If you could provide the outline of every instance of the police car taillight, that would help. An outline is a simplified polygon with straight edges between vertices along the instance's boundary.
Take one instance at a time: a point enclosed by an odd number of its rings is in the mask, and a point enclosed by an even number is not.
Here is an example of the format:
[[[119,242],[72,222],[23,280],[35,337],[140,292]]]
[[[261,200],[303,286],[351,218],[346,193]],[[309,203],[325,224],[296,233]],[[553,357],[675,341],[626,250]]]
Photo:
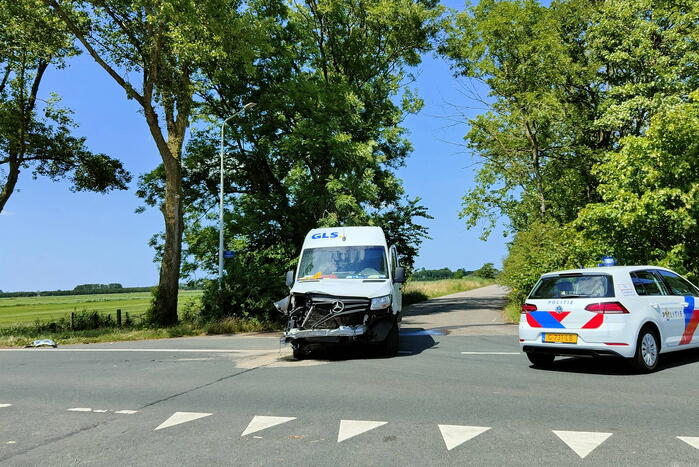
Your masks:
[[[528,304],[526,303],[522,305],[521,309],[521,313],[526,313],[530,312],[537,311],[537,306],[532,304]]]
[[[585,307],[585,310],[601,314],[627,314],[630,312],[619,302],[603,302],[599,303],[590,304]]]

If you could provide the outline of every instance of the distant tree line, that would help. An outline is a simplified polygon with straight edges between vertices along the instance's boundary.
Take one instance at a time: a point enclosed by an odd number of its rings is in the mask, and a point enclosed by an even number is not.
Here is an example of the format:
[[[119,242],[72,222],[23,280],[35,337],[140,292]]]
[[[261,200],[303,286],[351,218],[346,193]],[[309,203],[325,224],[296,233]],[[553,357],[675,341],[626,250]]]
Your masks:
[[[151,292],[154,286],[138,287],[124,287],[119,283],[111,283],[109,284],[81,284],[70,290],[25,291],[11,292],[2,292],[0,289],[0,298],[28,297],[39,296],[57,296],[80,295],[105,294]],[[179,290],[194,290],[202,288],[200,283],[195,282],[191,284],[180,284]]]
[[[449,279],[460,279],[470,276],[474,276],[489,279],[494,279],[499,272],[495,267],[493,263],[485,263],[482,267],[476,270],[465,270],[464,268],[460,268],[454,271],[447,267],[439,269],[429,269],[421,268],[414,271],[411,277],[412,280],[417,281],[429,281]]]

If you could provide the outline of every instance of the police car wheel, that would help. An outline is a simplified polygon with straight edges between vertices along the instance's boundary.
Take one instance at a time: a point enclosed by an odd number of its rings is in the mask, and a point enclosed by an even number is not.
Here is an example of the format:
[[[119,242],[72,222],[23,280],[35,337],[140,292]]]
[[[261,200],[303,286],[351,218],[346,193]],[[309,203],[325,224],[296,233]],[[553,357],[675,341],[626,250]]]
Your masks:
[[[543,368],[550,367],[554,361],[555,357],[553,354],[549,354],[532,352],[528,352],[527,354],[528,360],[532,363],[534,367]]]
[[[632,360],[634,367],[638,370],[644,372],[653,372],[657,367],[659,356],[659,350],[658,339],[655,331],[649,327],[644,327],[639,334],[637,342],[636,351],[635,355]]]

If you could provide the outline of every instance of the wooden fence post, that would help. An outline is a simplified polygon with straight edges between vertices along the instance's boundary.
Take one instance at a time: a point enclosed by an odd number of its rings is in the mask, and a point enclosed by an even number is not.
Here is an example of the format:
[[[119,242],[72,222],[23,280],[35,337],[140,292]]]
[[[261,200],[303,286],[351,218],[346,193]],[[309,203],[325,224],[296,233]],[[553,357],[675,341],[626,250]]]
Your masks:
[[[75,318],[75,312],[71,312],[70,319],[70,329],[73,330],[74,330]]]
[[[116,317],[117,327],[121,328],[122,324],[121,309],[117,309],[116,312]]]

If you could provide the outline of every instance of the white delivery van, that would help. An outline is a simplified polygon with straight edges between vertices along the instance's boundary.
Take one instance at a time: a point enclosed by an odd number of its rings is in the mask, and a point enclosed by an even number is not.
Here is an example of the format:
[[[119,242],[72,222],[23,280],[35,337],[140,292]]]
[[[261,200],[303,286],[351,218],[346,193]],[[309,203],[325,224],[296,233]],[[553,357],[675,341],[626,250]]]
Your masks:
[[[388,247],[383,230],[377,226],[323,228],[311,230],[305,238],[296,271],[288,271],[286,283],[290,288],[290,295],[274,305],[288,317],[288,325],[281,340],[292,345],[295,358],[305,358],[315,346],[326,344],[338,344],[358,342],[373,343],[386,355],[395,355],[398,349],[399,333],[399,323],[401,319],[401,285],[405,280],[405,271],[398,263],[398,253],[395,246]]]

